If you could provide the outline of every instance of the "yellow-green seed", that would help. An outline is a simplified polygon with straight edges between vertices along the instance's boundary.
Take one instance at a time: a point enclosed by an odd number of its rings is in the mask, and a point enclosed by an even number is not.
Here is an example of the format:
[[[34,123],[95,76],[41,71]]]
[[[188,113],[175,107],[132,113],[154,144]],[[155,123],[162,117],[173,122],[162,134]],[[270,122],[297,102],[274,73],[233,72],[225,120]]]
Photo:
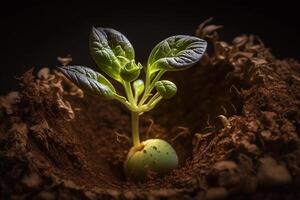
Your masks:
[[[175,151],[171,145],[165,141],[160,139],[150,139],[141,143],[139,147],[132,147],[128,154],[126,161],[124,165],[125,172],[128,177],[138,180],[144,179],[150,173],[156,173],[162,175],[169,173],[173,169],[175,169],[178,165],[178,157]]]

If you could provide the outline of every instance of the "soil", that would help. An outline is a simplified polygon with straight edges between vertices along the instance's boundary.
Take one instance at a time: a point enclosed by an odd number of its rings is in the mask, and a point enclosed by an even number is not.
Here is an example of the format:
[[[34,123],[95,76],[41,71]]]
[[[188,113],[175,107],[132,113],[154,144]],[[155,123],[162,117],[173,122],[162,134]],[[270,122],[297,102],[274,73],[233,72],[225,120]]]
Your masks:
[[[209,50],[198,65],[183,72],[168,73],[167,78],[174,81],[178,87],[178,93],[174,99],[164,101],[152,111],[141,116],[141,138],[163,138],[173,145],[179,155],[180,167],[164,177],[157,177],[154,173],[143,182],[128,180],[123,173],[123,163],[130,146],[130,116],[126,108],[116,102],[103,100],[99,98],[86,95],[57,71],[44,68],[35,76],[31,69],[19,78],[22,89],[17,92],[12,92],[0,98],[0,199],[147,199],[151,200],[162,199],[300,199],[300,108],[300,63],[292,59],[279,60],[274,57],[257,36],[251,35],[241,35],[229,43],[222,41],[217,32],[222,27],[210,24],[210,19],[199,26],[196,32],[197,36],[209,41]]]

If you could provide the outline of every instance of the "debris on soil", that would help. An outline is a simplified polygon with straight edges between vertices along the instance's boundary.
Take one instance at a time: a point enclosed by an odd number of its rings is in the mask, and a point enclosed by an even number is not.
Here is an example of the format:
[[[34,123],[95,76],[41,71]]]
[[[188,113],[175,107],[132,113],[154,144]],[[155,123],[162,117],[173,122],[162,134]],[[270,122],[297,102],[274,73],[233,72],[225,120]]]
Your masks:
[[[214,188],[209,188],[207,191],[206,196],[205,196],[207,200],[211,200],[226,199],[228,195],[228,192],[226,188],[224,187],[218,187]]]
[[[258,173],[257,173],[259,184],[262,186],[278,186],[288,184],[292,181],[292,178],[287,168],[283,165],[277,164],[275,160],[270,157],[260,158],[261,164],[261,165],[258,169]]]
[[[8,114],[12,114],[13,112],[13,108],[12,108],[14,105],[15,104],[20,100],[19,93],[15,91],[14,92],[10,92],[7,96],[1,97],[0,98],[0,103],[3,110],[3,112],[7,113]]]
[[[36,78],[30,69],[19,79],[22,89],[0,98],[0,199],[162,199],[285,199],[300,199],[300,139],[300,63],[292,59],[279,60],[275,58],[258,37],[253,35],[241,35],[228,42],[222,41],[217,31],[223,26],[209,24],[212,19],[208,19],[197,28],[196,35],[209,41],[210,50],[197,66],[179,74],[171,73],[167,77],[181,87],[176,98],[162,103],[156,109],[141,118],[141,138],[162,138],[171,143],[179,154],[180,167],[165,177],[153,177],[143,182],[128,181],[123,173],[123,163],[130,146],[130,119],[129,112],[116,102],[107,102],[99,98],[86,95],[59,72],[45,68],[39,71]],[[59,59],[67,65],[71,59]]]

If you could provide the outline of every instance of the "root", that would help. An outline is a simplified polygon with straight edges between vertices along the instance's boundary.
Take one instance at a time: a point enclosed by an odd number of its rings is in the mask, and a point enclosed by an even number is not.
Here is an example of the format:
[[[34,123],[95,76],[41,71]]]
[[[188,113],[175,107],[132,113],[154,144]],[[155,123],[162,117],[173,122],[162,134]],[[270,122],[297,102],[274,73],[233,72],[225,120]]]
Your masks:
[[[240,98],[241,94],[240,92],[235,85],[232,85],[229,90],[231,92],[229,93],[237,94]]]
[[[155,122],[151,119],[149,119],[150,123],[150,124],[147,130],[146,135],[146,139],[150,138],[149,137],[149,135],[151,131],[152,127],[154,123]]]
[[[177,136],[174,136],[171,140],[172,143],[178,138],[181,136],[186,136],[190,135],[190,132],[188,128],[180,126],[176,127],[180,130],[182,130],[180,132],[175,135]]]
[[[222,105],[221,108],[223,110],[225,117],[227,115],[227,111],[225,107]]]
[[[215,126],[210,124],[210,116],[208,113],[207,121],[206,122],[207,126],[202,129],[201,132],[211,132],[215,130]]]
[[[218,115],[220,116],[216,117],[220,119],[222,123],[224,128],[228,127],[229,126],[229,122],[226,116],[222,115]]]
[[[230,102],[230,104],[234,111],[234,114],[237,114],[238,113],[236,108],[233,103]]]
[[[118,144],[119,143],[123,142],[119,139],[122,138],[123,138],[130,143],[131,143],[131,138],[124,134],[121,134],[116,131],[113,133],[115,133]]]

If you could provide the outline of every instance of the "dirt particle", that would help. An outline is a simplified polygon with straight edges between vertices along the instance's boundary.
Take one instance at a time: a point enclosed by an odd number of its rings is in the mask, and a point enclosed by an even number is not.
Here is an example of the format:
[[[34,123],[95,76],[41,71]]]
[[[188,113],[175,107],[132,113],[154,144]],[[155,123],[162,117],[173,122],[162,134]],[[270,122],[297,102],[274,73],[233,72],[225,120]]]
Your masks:
[[[236,163],[232,161],[220,161],[215,164],[213,168],[213,176],[216,176],[218,185],[221,186],[229,187],[236,186],[239,184],[240,184],[240,172]]]
[[[228,196],[228,192],[226,188],[222,187],[217,187],[215,188],[210,188],[207,190],[206,197],[207,200],[215,200],[224,199]]]
[[[227,160],[223,160],[225,161],[222,161],[215,163],[214,168],[215,169],[218,171],[231,170],[235,170],[237,168],[237,164],[235,162]]]
[[[275,186],[287,184],[291,182],[292,178],[290,173],[286,167],[285,165],[279,164],[272,158],[270,157],[260,158],[261,163],[262,163],[258,170],[258,180],[260,185],[265,186]]]
[[[54,200],[57,199],[57,196],[55,192],[54,192],[43,191],[39,193],[33,198],[36,199],[50,200]]]
[[[257,178],[256,176],[251,175],[248,175],[244,176],[244,182],[242,186],[243,191],[248,194],[254,193],[256,191],[258,183]]]
[[[132,191],[127,191],[124,193],[124,197],[127,199],[135,199],[136,197],[135,193]]]
[[[38,174],[34,173],[32,174],[31,174],[27,176],[23,177],[22,182],[25,185],[30,188],[34,188],[39,186],[42,182],[42,180],[40,176]]]

